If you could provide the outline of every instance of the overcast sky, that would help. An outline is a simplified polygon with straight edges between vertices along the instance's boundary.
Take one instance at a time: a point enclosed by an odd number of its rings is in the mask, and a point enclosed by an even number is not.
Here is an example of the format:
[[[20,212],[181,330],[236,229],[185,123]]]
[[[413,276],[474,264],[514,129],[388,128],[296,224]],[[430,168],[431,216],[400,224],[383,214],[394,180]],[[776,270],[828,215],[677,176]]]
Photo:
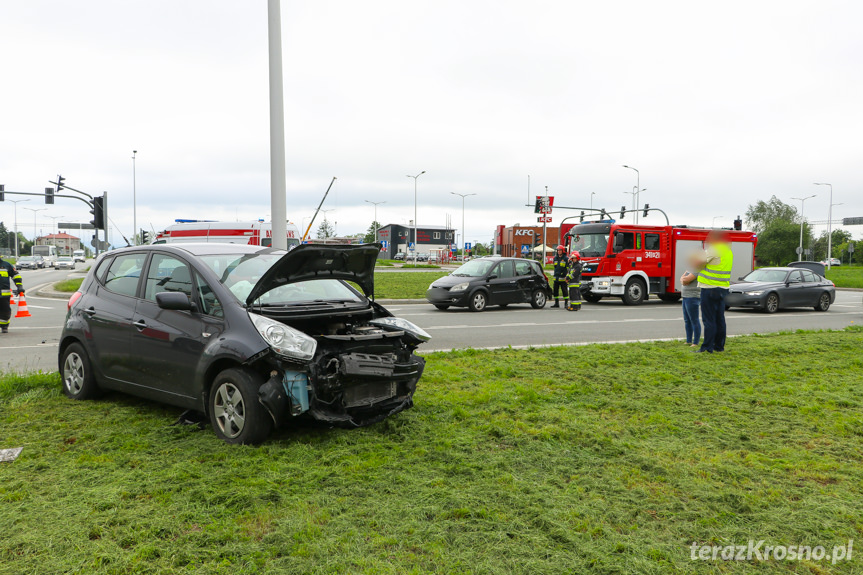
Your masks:
[[[467,240],[489,241],[495,225],[536,222],[526,199],[547,189],[559,206],[594,205],[614,209],[631,202],[637,175],[622,163],[640,169],[643,202],[665,209],[675,224],[726,225],[756,200],[819,195],[805,204],[808,218],[827,220],[828,191],[812,182],[832,182],[836,217],[863,216],[863,33],[863,3],[852,1],[694,2],[462,1],[282,1],[289,220],[306,224],[332,177],[339,177],[325,205],[340,234],[366,231],[374,211],[364,200],[385,201],[377,210],[380,222],[406,223],[413,218],[413,181],[405,175],[428,171],[418,179],[419,224],[443,225],[447,214],[461,228],[461,199],[449,192],[478,194],[466,199]],[[110,219],[128,236],[132,233],[133,150],[137,150],[137,226],[161,230],[176,218],[223,219],[270,218],[267,17],[266,1],[172,0],[121,1],[0,0],[0,181],[8,190],[39,192],[60,172],[69,185],[91,193],[109,192]],[[46,233],[53,216],[88,222],[90,215],[82,202],[60,201],[35,217]],[[18,206],[18,227],[32,237],[34,214],[21,207],[46,207],[36,198]],[[12,225],[13,204],[0,204],[0,219]],[[848,229],[861,238],[863,225]],[[569,214],[556,210],[554,222]]]

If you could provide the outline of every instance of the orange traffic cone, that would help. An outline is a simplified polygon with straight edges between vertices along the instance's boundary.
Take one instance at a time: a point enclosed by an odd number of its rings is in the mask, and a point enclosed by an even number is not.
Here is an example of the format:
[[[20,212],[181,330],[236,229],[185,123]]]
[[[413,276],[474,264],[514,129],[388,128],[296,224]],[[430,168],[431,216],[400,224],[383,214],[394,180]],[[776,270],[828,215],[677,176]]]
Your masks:
[[[13,293],[11,294],[10,295],[10,306],[16,305],[16,302],[14,297],[14,293]]]
[[[22,294],[18,303],[18,309],[15,318],[28,317],[33,317],[28,310],[25,297]]]

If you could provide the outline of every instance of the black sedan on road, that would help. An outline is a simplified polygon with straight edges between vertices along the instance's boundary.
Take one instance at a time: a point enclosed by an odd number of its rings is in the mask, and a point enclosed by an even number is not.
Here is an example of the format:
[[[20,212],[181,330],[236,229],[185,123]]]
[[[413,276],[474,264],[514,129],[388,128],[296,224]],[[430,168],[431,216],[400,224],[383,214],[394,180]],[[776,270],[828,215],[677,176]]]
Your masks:
[[[430,285],[425,298],[438,309],[445,310],[452,306],[457,307],[467,307],[473,311],[483,311],[489,304],[504,307],[510,304],[529,303],[536,309],[543,308],[551,295],[551,291],[548,280],[540,264],[532,260],[496,257],[485,257],[472,260],[464,264],[449,275],[437,280]]]
[[[818,311],[827,311],[835,299],[835,287],[833,283],[809,270],[792,267],[776,267],[772,268],[761,268],[750,273],[736,282],[732,282],[726,300],[726,308],[739,307],[759,309],[768,313],[773,313],[782,308],[811,307]]]
[[[374,265],[381,248],[378,244],[347,246],[302,245],[288,252],[271,248],[213,243],[199,244],[137,246],[111,251],[96,263],[70,301],[59,348],[59,365],[65,394],[72,399],[90,399],[103,390],[116,390],[200,412],[208,417],[217,436],[230,443],[257,443],[264,440],[273,428],[303,414],[332,425],[352,427],[373,423],[412,406],[413,395],[425,364],[413,351],[430,336],[411,322],[396,317],[370,299],[374,290]]]

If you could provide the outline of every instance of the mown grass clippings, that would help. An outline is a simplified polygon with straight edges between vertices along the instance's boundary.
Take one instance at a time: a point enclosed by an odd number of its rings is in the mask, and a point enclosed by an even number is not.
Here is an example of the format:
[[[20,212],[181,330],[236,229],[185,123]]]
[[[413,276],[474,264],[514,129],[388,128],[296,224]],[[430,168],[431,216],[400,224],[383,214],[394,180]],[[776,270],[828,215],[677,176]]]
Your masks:
[[[859,573],[859,562],[692,561],[691,543],[726,545],[764,539],[771,544],[836,545],[863,534],[863,423],[861,389],[863,329],[734,338],[725,354],[693,354],[679,342],[487,351],[468,350],[431,354],[412,409],[370,427],[348,431],[305,425],[279,431],[261,447],[230,446],[217,440],[211,431],[173,424],[181,410],[116,394],[95,401],[73,402],[61,396],[57,374],[0,377],[0,446],[25,446],[19,459],[0,468],[0,573],[656,573]]]

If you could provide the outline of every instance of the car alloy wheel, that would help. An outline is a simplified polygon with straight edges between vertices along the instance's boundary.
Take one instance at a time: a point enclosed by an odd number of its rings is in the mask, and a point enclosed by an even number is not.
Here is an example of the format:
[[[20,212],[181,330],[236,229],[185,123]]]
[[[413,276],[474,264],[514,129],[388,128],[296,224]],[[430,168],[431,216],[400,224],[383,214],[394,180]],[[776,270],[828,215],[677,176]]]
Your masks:
[[[533,308],[537,309],[541,309],[546,305],[547,301],[546,295],[544,291],[538,289],[534,291],[531,303]]]
[[[222,371],[211,386],[209,402],[209,410],[212,427],[218,436],[228,443],[237,444],[256,444],[262,442],[269,434],[273,427],[273,420],[257,398],[260,387],[264,382],[262,377],[252,370],[237,368]]]
[[[99,389],[92,373],[90,361],[83,347],[78,343],[72,343],[65,349],[62,361],[63,369],[62,373],[63,389],[66,396],[72,399],[81,400],[87,399],[98,395]]]
[[[779,297],[774,292],[768,295],[765,305],[765,309],[767,313],[774,313],[778,310],[779,306]]]
[[[484,310],[486,306],[487,302],[487,298],[485,293],[481,291],[478,291],[471,297],[470,302],[470,310],[476,312],[480,312]]]
[[[830,304],[830,295],[827,293],[822,293],[819,299],[818,305],[815,308],[816,310],[824,312],[829,310]]]

